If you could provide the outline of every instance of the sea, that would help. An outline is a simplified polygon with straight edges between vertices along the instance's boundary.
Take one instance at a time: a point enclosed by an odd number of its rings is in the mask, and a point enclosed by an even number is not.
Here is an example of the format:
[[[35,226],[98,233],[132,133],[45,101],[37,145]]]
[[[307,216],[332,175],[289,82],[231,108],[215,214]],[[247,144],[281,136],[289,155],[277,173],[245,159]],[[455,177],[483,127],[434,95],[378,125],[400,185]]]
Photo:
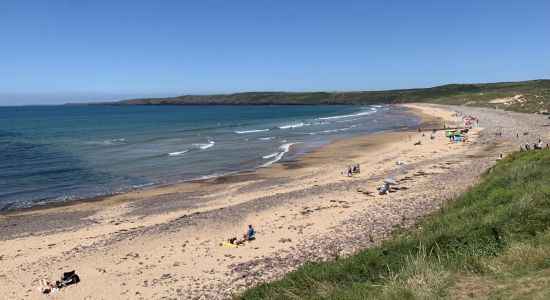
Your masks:
[[[120,193],[141,188],[208,178],[264,167],[301,155],[337,139],[373,133],[414,127],[420,125],[420,120],[402,108],[386,105],[365,106],[343,105],[305,105],[219,106],[215,105],[195,106],[111,106],[76,105],[72,106],[42,106],[0,107],[0,212],[55,202],[83,199]]]

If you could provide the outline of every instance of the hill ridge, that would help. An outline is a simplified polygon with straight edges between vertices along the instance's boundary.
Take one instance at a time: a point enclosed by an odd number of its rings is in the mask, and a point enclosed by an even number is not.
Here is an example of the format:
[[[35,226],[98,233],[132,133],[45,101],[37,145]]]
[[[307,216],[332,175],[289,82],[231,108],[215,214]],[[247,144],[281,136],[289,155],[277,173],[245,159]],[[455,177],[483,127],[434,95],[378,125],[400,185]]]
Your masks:
[[[197,95],[184,95],[172,97],[146,98],[131,99],[114,102],[104,102],[88,103],[92,105],[112,105],[116,106],[137,105],[272,105],[276,104],[287,105],[340,104],[394,104],[418,102],[425,102],[443,104],[475,106],[497,108],[525,112],[549,111],[550,107],[550,79],[537,79],[528,81],[487,83],[469,83],[461,84],[453,83],[427,88],[419,88],[371,91],[323,92],[256,91],[227,94]]]

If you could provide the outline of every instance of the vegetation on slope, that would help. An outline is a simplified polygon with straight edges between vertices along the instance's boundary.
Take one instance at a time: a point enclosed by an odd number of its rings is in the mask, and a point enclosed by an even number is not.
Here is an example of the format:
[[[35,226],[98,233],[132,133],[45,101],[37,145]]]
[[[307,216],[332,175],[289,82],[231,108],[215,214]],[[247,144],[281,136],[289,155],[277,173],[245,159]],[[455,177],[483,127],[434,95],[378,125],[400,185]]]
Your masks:
[[[261,285],[248,291],[238,298],[243,299],[356,299],[374,298],[393,299],[468,298],[550,298],[550,150],[522,151],[511,155],[489,170],[480,184],[467,192],[422,223],[418,230],[397,236],[393,239],[344,259],[336,259],[330,262],[308,264],[275,282]]]
[[[318,92],[304,93],[282,92],[255,92],[231,94],[209,95],[192,95],[164,98],[154,98],[126,100],[118,102],[95,103],[101,105],[174,105],[207,104],[337,104],[368,104],[426,102],[442,104],[465,105],[498,108],[526,112],[533,112],[550,109],[550,80],[533,80],[533,81],[498,83],[474,84],[451,84],[430,88],[382,91],[348,92]]]

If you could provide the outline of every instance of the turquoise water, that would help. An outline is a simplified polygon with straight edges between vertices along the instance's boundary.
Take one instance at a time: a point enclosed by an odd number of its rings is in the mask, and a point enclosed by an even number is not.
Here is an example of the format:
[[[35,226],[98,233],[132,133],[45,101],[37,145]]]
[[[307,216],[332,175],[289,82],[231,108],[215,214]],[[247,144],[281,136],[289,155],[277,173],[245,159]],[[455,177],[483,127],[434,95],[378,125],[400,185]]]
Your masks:
[[[263,167],[342,137],[415,126],[419,125],[419,120],[403,113],[401,109],[387,106],[138,106],[122,107],[100,106],[62,106],[0,107],[0,210],[8,210],[56,201],[66,201],[121,192],[144,186],[179,182],[221,175],[252,168]]]

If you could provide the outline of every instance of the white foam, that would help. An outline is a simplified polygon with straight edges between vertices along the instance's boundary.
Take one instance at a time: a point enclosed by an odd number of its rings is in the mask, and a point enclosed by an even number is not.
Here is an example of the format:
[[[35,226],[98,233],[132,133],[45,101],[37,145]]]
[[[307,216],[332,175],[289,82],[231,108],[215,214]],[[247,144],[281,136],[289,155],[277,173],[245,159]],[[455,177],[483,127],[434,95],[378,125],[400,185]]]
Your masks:
[[[255,130],[238,131],[234,131],[235,133],[240,134],[252,133],[261,132],[269,131],[271,129],[257,129]]]
[[[152,183],[143,184],[139,185],[133,185],[132,188],[139,188],[149,186],[151,186],[155,183],[150,182]]]
[[[213,141],[211,141],[207,144],[199,144],[199,148],[203,150],[211,147],[214,146],[215,142]]]
[[[278,161],[290,150],[290,146],[298,143],[287,143],[280,146],[280,148],[284,151],[276,153],[275,152],[274,159],[262,165],[261,166],[261,167],[265,167],[269,166]]]
[[[317,118],[320,120],[324,120],[337,119],[355,117],[360,116],[367,115],[371,114],[377,111],[377,109],[372,107],[369,109],[372,111],[360,112],[355,114],[343,115],[342,115],[330,117]]]
[[[271,154],[261,157],[264,159],[268,159],[276,156],[280,153],[279,152],[276,152]]]
[[[356,124],[349,127],[346,127],[338,129],[326,130],[318,132],[312,132],[308,133],[309,135],[313,135],[325,133],[329,133],[333,132],[344,131],[355,128],[356,127],[362,124]]]
[[[189,151],[190,150],[185,150],[181,151],[168,153],[169,156],[176,156],[181,155]]]
[[[123,138],[119,138],[121,139],[116,139],[101,141],[94,141],[86,142],[86,144],[94,144],[109,145],[118,142],[122,142],[126,140]]]
[[[278,127],[281,129],[289,129],[296,128],[304,126],[304,123],[295,123],[297,124],[291,124]]]
[[[355,118],[353,119],[343,120],[337,121],[335,122],[341,123],[350,122],[359,120],[363,120],[360,118]]]
[[[265,137],[263,138],[259,138],[259,140],[268,140],[275,139],[275,137]]]

